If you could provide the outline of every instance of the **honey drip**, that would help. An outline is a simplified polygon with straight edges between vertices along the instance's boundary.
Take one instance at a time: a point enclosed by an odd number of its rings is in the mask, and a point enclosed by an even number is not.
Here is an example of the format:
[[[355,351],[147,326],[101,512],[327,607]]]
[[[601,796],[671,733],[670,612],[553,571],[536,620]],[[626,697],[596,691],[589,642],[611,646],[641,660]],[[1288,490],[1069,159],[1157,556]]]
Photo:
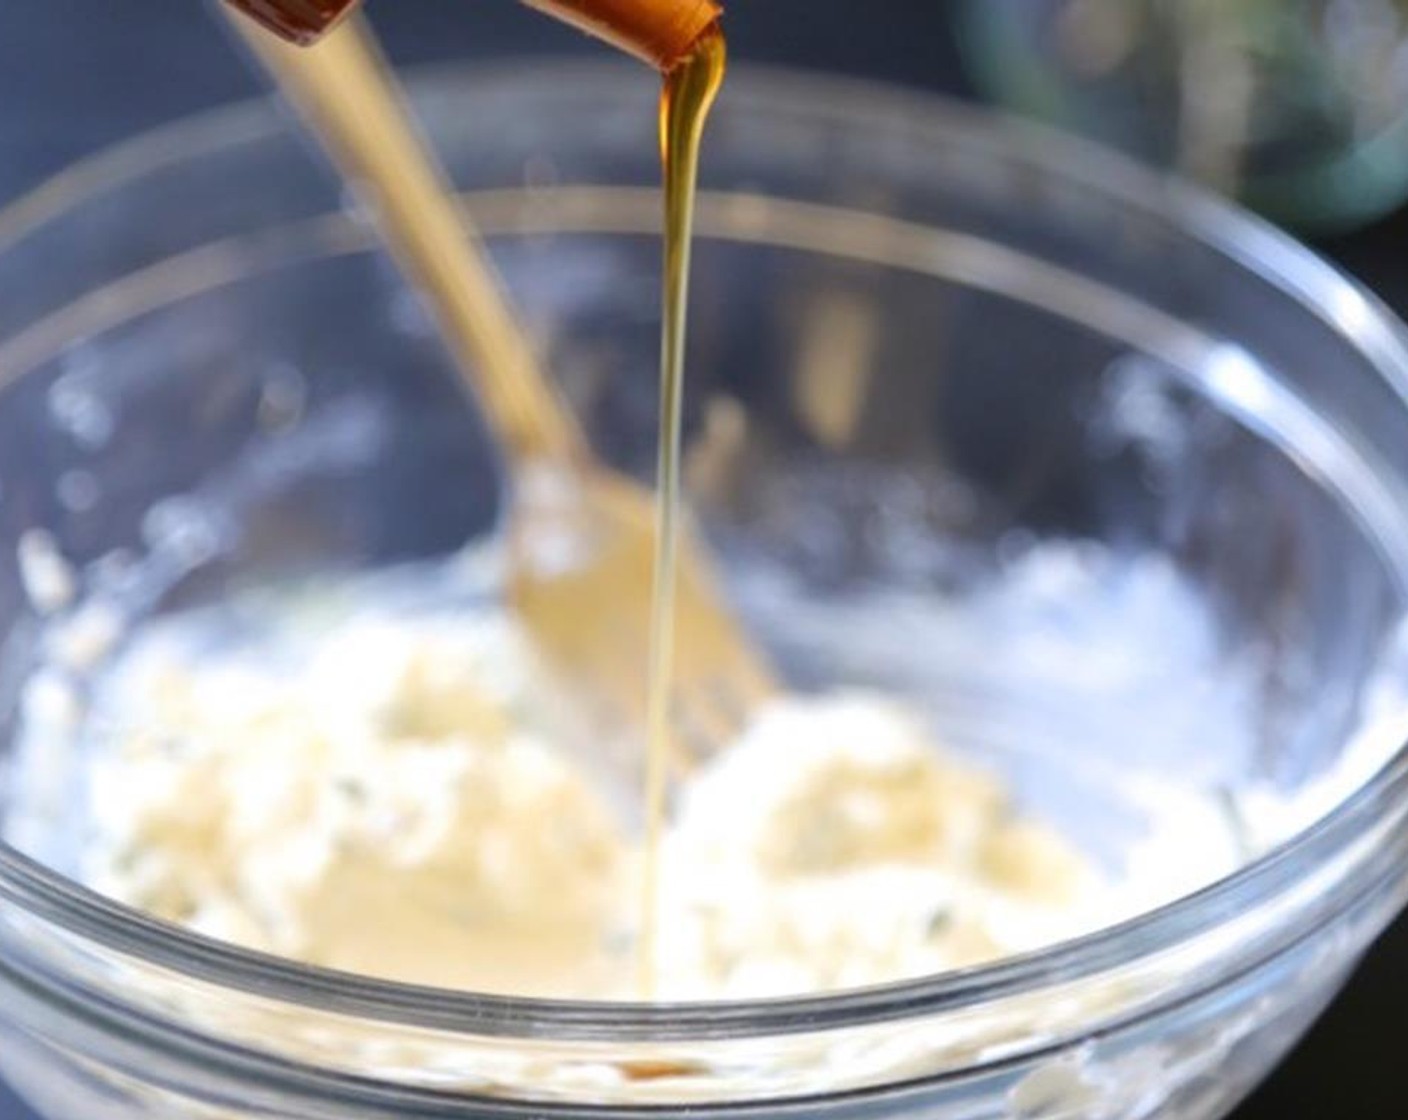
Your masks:
[[[671,706],[681,505],[682,413],[691,250],[699,157],[704,126],[724,78],[727,54],[724,37],[716,25],[703,36],[694,51],[665,76],[659,109],[661,154],[664,180],[664,264],[662,298],[661,398],[659,436],[657,540],[652,587],[645,802],[646,827],[638,985],[642,999],[654,999],[659,951],[659,906],[661,854],[672,753]]]

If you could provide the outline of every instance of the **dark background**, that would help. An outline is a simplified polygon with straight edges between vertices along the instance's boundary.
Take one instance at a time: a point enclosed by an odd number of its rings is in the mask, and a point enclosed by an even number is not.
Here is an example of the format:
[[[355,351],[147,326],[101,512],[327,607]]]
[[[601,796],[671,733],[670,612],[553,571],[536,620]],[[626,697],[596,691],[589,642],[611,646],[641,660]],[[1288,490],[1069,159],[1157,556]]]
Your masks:
[[[113,140],[192,111],[250,95],[260,88],[200,0],[0,0],[0,206],[65,164]],[[1400,922],[1371,954],[1355,981],[1301,1049],[1242,1110],[1235,1120],[1402,1120],[1408,1108],[1408,922]],[[961,96],[970,95],[950,26],[948,0],[733,0],[729,13],[732,53],[739,63],[763,62],[877,78]],[[390,54],[400,64],[549,53],[586,53],[601,49],[506,0],[379,0],[370,8]],[[1320,248],[1403,312],[1408,312],[1408,217],[1401,213],[1353,235],[1315,243]],[[31,1120],[29,1113],[0,1086],[0,1120]]]

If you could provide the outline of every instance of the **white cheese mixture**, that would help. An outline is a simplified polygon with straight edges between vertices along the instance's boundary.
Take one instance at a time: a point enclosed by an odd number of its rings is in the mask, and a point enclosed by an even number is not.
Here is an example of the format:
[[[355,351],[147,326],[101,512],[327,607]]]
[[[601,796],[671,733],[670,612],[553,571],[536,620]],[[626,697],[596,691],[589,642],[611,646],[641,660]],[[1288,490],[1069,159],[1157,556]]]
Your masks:
[[[352,614],[300,648],[252,645],[198,654],[174,632],[141,638],[104,689],[90,787],[96,834],[85,855],[87,880],[112,897],[212,936],[321,965],[404,981],[557,998],[632,998],[640,867],[638,842],[585,746],[572,740],[572,710],[513,620],[486,608],[438,615]],[[887,699],[860,693],[783,699],[759,712],[747,732],[684,781],[664,856],[659,990],[664,998],[734,998],[820,991],[892,981],[1021,952],[1105,923],[1113,892],[1059,836],[1015,814],[1001,785],[943,752],[914,717]]]

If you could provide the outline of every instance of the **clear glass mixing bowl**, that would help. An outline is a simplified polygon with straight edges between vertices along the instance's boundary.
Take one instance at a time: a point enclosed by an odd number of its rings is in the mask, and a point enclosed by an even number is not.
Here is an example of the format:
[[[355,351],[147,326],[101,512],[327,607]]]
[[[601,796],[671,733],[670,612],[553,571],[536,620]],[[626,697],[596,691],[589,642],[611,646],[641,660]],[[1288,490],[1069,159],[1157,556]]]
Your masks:
[[[1104,932],[995,966],[825,998],[661,1007],[534,1002],[402,987],[298,966],[201,939],[106,902],[63,876],[81,826],[81,757],[56,740],[37,767],[12,749],[43,628],[23,587],[16,546],[34,528],[50,532],[87,596],[126,588],[140,611],[169,612],[246,588],[451,553],[495,530],[504,480],[491,442],[418,309],[326,172],[274,107],[244,107],[174,126],[81,164],[0,215],[0,613],[7,635],[0,686],[8,742],[0,808],[12,846],[0,846],[0,1069],[52,1117],[218,1116],[327,1118],[675,1114],[962,1118],[1218,1117],[1259,1079],[1323,1007],[1408,890],[1408,766],[1402,756],[1398,623],[1408,599],[1408,358],[1398,324],[1364,292],[1268,228],[1101,152],[927,99],[826,80],[735,75],[710,136],[701,209],[689,407],[696,508],[742,612],[797,685],[890,684],[924,704],[949,742],[1007,776],[1023,803],[1060,825],[1095,858],[1184,898]],[[648,478],[654,445],[658,256],[651,83],[636,70],[601,67],[439,73],[414,86],[424,122],[492,244],[513,293],[605,457]],[[1223,843],[1222,871],[1180,882],[1213,835]],[[1136,866],[1129,855],[1159,832],[1176,856]]]

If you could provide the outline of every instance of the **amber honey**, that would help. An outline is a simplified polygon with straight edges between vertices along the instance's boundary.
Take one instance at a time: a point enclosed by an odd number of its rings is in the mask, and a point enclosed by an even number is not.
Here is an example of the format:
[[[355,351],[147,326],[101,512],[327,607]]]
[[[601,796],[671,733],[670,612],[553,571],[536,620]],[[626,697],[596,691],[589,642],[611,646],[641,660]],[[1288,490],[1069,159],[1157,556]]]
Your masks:
[[[724,36],[712,23],[691,52],[665,75],[659,110],[664,192],[664,258],[662,296],[661,402],[657,494],[658,505],[655,567],[652,592],[650,658],[648,669],[648,742],[646,776],[646,838],[644,871],[640,991],[646,999],[654,995],[661,838],[664,830],[667,792],[672,761],[670,716],[681,506],[682,415],[691,249],[700,150],[704,126],[724,78],[727,54]]]

